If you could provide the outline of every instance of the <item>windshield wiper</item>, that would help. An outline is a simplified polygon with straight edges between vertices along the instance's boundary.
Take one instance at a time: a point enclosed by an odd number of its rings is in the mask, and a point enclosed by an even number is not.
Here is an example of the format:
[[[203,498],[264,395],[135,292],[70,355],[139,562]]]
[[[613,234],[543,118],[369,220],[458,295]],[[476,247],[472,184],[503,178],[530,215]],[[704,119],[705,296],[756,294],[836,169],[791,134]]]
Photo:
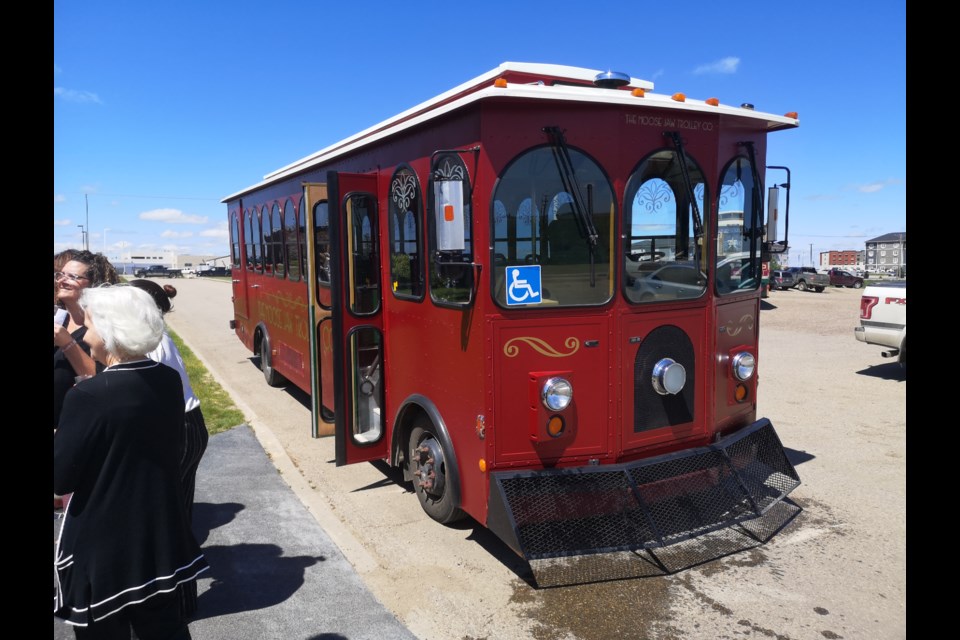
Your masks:
[[[549,138],[554,157],[565,191],[570,194],[573,200],[572,204],[579,232],[582,238],[586,239],[589,251],[590,269],[590,287],[595,286],[596,280],[595,260],[598,238],[598,233],[592,218],[592,211],[587,209],[583,199],[563,133],[558,126],[547,126],[542,129]]]
[[[678,132],[664,132],[664,136],[671,138],[676,148],[676,155],[680,168],[689,201],[692,209],[693,219],[693,229],[695,241],[694,254],[695,264],[698,271],[701,270],[701,258],[703,231],[702,219],[690,179],[683,144],[680,136]]]

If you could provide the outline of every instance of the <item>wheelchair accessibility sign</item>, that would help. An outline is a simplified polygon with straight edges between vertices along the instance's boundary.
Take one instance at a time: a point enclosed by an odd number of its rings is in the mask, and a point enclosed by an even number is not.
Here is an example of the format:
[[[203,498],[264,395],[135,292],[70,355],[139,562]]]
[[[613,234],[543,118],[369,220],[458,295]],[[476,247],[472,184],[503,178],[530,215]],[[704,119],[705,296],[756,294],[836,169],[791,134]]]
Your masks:
[[[532,265],[530,266],[510,266],[506,268],[506,280],[507,284],[506,295],[506,301],[508,305],[527,304],[538,304],[542,302],[541,271],[540,265]]]

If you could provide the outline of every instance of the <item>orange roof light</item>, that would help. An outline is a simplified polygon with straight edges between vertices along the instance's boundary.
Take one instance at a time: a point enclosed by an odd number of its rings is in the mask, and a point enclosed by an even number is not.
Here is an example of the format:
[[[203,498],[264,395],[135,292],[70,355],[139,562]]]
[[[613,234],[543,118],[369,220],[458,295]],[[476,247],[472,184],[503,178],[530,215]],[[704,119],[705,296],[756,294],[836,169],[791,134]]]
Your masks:
[[[494,83],[494,86],[498,88],[506,88],[507,86],[507,82],[504,78],[500,77],[502,78],[497,78]]]
[[[798,113],[794,111],[792,111],[785,114],[784,113],[785,117],[787,117],[795,119],[798,119]]]
[[[719,99],[715,97],[711,97],[706,100],[706,104],[713,106],[719,106]]]
[[[487,469],[487,464],[485,459],[481,458],[478,463],[479,470],[483,473],[485,473]]]
[[[673,94],[672,98],[674,101],[681,102],[685,102],[686,98],[685,94],[684,94],[680,92]]]
[[[634,97],[644,97],[645,95],[645,90],[642,88],[634,88],[631,93]]]

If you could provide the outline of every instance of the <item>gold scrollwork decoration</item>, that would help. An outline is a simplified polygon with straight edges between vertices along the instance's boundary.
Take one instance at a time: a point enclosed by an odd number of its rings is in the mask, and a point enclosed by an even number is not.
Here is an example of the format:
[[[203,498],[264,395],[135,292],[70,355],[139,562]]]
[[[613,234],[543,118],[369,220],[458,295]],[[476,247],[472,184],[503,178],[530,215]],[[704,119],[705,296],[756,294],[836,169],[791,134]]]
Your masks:
[[[724,325],[725,333],[730,336],[735,336],[742,332],[745,328],[748,329],[753,330],[754,326],[754,316],[751,314],[744,314],[735,325],[733,321],[728,322]]]
[[[568,357],[574,354],[579,350],[580,342],[576,337],[569,337],[565,339],[564,346],[570,351],[564,352],[560,352],[551,345],[542,339],[530,336],[523,336],[510,339],[504,344],[503,351],[506,356],[511,358],[516,357],[519,353],[519,347],[513,343],[518,342],[525,343],[538,353],[545,356],[556,358]]]

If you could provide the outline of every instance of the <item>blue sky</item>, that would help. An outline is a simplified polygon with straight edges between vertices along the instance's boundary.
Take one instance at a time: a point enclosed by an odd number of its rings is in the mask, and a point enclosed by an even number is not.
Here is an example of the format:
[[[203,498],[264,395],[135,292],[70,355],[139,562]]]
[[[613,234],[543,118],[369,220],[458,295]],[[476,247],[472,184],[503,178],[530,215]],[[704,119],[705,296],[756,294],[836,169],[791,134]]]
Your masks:
[[[758,110],[774,113],[799,112],[800,128],[770,135],[767,163],[791,167],[790,263],[830,249],[862,249],[866,239],[906,229],[906,9],[903,1],[774,3],[749,0],[732,4],[697,0],[685,3],[592,1],[587,3],[492,0],[484,3],[418,2],[222,1],[144,3],[115,0],[54,1],[54,251],[82,245],[82,225],[89,226],[89,248],[100,251],[167,249],[220,256],[229,252],[224,197],[257,182],[269,173],[509,61],[552,63],[623,72],[654,82],[657,94],[681,91],[698,100],[716,96],[725,104],[753,103]]]

